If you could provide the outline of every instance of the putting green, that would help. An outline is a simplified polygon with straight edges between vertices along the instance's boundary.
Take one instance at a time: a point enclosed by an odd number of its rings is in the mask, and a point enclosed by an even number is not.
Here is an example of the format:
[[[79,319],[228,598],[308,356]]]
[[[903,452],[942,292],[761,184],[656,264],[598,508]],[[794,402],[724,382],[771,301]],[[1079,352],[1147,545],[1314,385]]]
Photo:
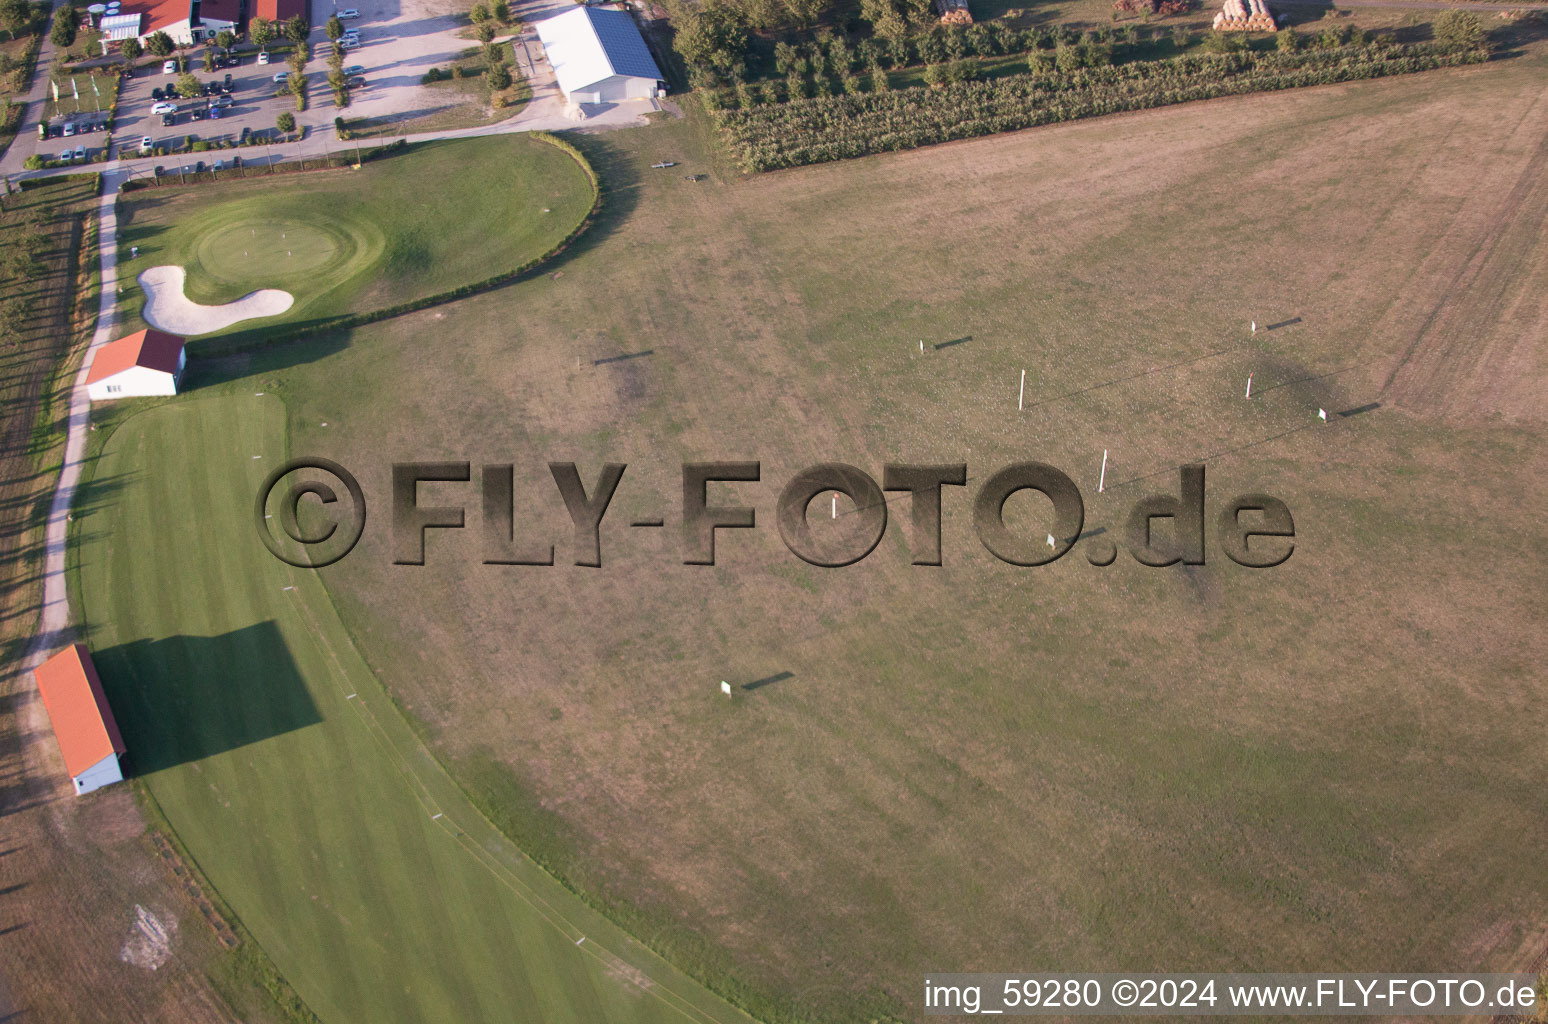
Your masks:
[[[552,251],[588,217],[595,196],[587,168],[564,148],[527,136],[501,136],[415,145],[355,170],[346,169],[229,180],[188,188],[167,187],[127,194],[120,205],[119,253],[139,252],[120,264],[127,280],[154,266],[177,266],[185,269],[184,295],[194,303],[221,306],[259,289],[281,289],[293,295],[292,308],[260,325],[237,323],[212,333],[238,342],[261,341],[274,327],[362,313],[439,294],[511,271]],[[146,296],[126,290],[121,315],[127,325],[138,327]]]
[[[345,220],[312,225],[293,219],[276,220],[260,219],[223,223],[209,227],[194,239],[192,246],[200,271],[222,284],[240,287],[259,276],[277,280],[295,275],[335,274],[351,265],[360,253],[380,254],[381,234],[367,225]]]

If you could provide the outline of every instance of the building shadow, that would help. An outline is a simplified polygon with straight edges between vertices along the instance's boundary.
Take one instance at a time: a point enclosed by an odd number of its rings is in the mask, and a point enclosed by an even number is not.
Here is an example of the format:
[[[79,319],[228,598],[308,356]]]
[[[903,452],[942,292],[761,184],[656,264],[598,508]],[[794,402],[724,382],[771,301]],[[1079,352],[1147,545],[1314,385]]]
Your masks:
[[[275,623],[271,620],[215,636],[180,635],[151,640],[138,640],[92,653],[126,746],[126,774],[145,775],[230,751],[323,721]]]

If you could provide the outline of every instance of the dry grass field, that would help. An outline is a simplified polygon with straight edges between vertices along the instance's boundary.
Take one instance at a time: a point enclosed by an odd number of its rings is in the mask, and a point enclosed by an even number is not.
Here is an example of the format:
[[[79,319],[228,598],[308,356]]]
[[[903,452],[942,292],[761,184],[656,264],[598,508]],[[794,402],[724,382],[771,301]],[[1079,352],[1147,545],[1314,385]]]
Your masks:
[[[354,469],[376,504],[364,542],[324,579],[358,646],[468,788],[525,847],[684,964],[745,981],[766,1018],[916,1017],[915,988],[924,970],[1148,969],[1425,970],[1524,967],[1548,946],[1548,792],[1542,786],[1544,491],[1548,313],[1548,61],[1532,50],[1481,69],[1192,105],[743,180],[717,171],[694,120],[585,140],[610,189],[606,220],[548,276],[449,307],[200,371],[207,385],[279,392],[291,406],[291,451],[329,456]],[[1077,549],[1052,566],[1023,570],[993,561],[971,534],[970,497],[990,471],[1025,458],[1059,465],[1083,487],[1087,528],[1118,537],[1134,500],[1177,488],[1177,464],[1208,463],[1208,565],[1150,570],[1127,556],[1098,569]],[[822,462],[967,462],[970,487],[947,490],[942,568],[911,567],[904,503],[871,557],[842,571],[806,567],[781,546],[772,513],[779,488],[797,468]],[[516,463],[518,533],[558,545],[556,568],[485,567],[478,529],[432,536],[426,568],[390,565],[389,463],[439,457]],[[683,566],[676,532],[682,460],[761,459],[763,482],[718,487],[711,500],[756,505],[759,529],[720,534],[717,567]],[[1212,519],[1227,497],[1254,490],[1280,496],[1296,514],[1296,554],[1281,568],[1253,572],[1224,559]],[[589,487],[604,460],[630,464],[602,531],[604,568],[574,568],[569,525],[544,463],[575,458]],[[478,485],[424,485],[422,503],[463,502],[478,527]],[[1007,515],[1031,536],[1043,535],[1041,509],[1018,497]],[[775,679],[726,700],[717,686]],[[1112,453],[1106,493],[1095,488],[1103,448]],[[644,516],[665,516],[667,530],[629,530]]]

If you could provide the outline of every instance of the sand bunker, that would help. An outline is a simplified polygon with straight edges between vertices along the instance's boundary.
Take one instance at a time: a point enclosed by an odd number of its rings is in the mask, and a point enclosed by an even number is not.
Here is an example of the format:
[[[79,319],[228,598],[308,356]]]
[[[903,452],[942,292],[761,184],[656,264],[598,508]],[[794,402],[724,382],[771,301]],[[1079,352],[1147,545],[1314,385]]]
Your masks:
[[[261,289],[232,302],[214,306],[197,304],[184,295],[185,270],[181,267],[166,265],[149,268],[138,276],[138,281],[147,299],[142,314],[144,320],[153,327],[177,335],[192,336],[210,333],[245,320],[276,316],[289,310],[294,302],[293,296],[284,290]]]

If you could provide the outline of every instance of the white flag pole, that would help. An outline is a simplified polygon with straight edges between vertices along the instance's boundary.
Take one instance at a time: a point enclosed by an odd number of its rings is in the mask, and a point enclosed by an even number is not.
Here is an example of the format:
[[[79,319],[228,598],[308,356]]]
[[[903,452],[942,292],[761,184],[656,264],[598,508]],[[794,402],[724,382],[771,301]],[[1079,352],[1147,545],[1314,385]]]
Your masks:
[[[1108,451],[1104,449],[1100,476],[1099,481],[1099,494],[1105,490],[1105,473],[1108,457]]]
[[[1245,397],[1250,400],[1253,375],[1250,371],[1247,383]]]
[[[1024,407],[1025,373],[1024,368],[1021,372],[1020,383],[1020,389],[1018,397],[1018,411],[1022,411]]]

